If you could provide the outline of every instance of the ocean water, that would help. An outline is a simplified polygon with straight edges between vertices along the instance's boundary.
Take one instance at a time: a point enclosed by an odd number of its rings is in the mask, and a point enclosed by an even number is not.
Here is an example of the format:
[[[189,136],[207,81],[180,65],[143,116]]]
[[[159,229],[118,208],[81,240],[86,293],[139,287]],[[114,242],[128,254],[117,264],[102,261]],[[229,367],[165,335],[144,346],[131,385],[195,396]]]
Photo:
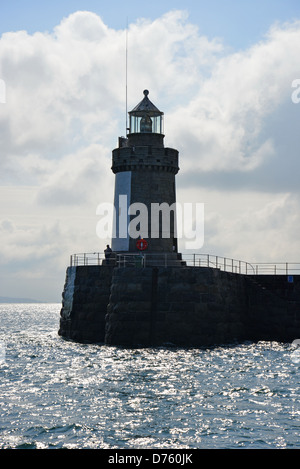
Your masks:
[[[0,449],[74,449],[255,449],[300,448],[300,365],[294,345],[274,342],[248,343],[204,349],[165,348],[129,349],[99,345],[78,344],[63,340],[58,334],[60,304],[1,304],[0,309]]]

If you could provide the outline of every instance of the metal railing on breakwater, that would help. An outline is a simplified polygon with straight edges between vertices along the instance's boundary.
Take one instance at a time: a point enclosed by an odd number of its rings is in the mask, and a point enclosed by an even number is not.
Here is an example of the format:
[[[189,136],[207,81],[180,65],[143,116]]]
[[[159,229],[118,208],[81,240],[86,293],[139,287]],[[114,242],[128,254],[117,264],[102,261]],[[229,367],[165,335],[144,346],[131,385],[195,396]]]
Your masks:
[[[83,266],[100,265],[112,263],[120,267],[133,266],[139,267],[141,266],[145,267],[154,265],[165,267],[172,266],[176,266],[180,267],[182,265],[198,267],[207,267],[219,269],[223,271],[248,275],[259,275],[263,274],[276,275],[295,275],[300,274],[300,263],[292,262],[286,262],[252,263],[225,257],[208,254],[181,254],[181,257],[175,262],[173,256],[168,253],[160,253],[157,260],[158,254],[144,253],[120,253],[114,254],[110,262],[105,259],[104,255],[98,252],[93,253],[86,253],[74,254],[70,256],[70,266]]]

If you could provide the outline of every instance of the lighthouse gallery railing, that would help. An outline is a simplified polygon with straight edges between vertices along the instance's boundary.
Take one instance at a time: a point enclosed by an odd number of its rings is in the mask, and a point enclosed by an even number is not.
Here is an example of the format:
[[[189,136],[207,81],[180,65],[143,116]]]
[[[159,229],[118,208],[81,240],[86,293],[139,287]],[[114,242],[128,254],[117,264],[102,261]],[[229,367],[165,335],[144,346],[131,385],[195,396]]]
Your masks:
[[[164,267],[173,266],[180,266],[184,265],[198,267],[209,267],[219,269],[228,272],[250,275],[266,274],[275,275],[293,275],[300,274],[300,262],[278,262],[256,263],[251,263],[241,260],[208,254],[181,254],[181,259],[174,262],[174,258],[167,253],[163,253],[159,254],[159,260],[154,260],[158,254],[153,255],[144,253],[127,253],[114,255],[111,261],[107,261],[102,253],[95,252],[93,253],[84,253],[74,254],[70,256],[70,266],[83,266],[100,265],[112,263],[120,267],[134,266],[137,267],[145,267],[155,265]]]

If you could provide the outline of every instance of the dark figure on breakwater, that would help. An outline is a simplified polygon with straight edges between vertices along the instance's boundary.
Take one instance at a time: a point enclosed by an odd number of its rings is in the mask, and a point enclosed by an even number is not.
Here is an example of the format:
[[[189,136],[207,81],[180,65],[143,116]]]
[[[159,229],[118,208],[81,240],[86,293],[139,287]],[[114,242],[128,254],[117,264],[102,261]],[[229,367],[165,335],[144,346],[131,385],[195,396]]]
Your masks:
[[[107,245],[105,250],[104,251],[106,260],[107,258],[108,260],[111,255],[112,251],[112,250],[109,245]]]
[[[107,245],[105,250],[104,251],[106,262],[108,263],[110,259],[112,252],[112,250],[109,245]]]

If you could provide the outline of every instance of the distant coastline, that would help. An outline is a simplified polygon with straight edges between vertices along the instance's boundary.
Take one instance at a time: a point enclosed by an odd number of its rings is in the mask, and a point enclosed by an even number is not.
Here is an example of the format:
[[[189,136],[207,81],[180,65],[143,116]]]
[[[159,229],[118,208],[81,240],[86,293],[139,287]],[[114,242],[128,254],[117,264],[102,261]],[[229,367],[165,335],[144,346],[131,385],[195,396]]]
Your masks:
[[[38,300],[27,298],[21,298],[5,297],[1,297],[0,295],[0,303],[45,303],[43,302]]]

